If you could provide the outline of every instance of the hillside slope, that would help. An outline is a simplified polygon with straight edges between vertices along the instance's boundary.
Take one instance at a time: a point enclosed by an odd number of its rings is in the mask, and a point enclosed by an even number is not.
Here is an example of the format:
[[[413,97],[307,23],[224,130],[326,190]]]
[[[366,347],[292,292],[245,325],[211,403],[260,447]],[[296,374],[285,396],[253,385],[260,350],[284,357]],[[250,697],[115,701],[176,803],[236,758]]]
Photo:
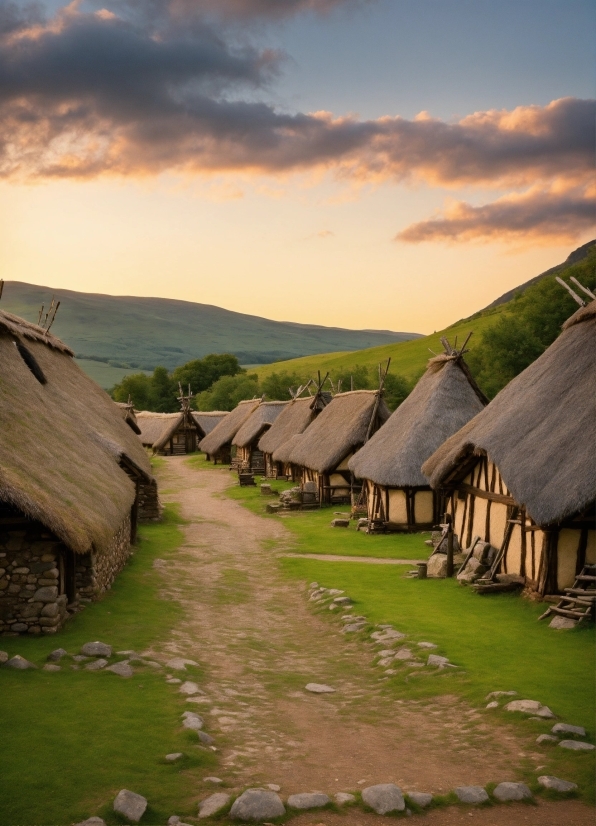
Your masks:
[[[109,296],[38,286],[16,281],[6,281],[1,308],[35,322],[42,303],[48,306],[53,295],[62,302],[52,330],[71,347],[86,367],[89,359],[119,367],[150,370],[159,365],[170,369],[210,353],[234,353],[242,363],[263,363],[323,352],[353,350],[415,338],[419,334],[373,330],[355,330],[275,321],[231,311],[215,306],[162,298]]]

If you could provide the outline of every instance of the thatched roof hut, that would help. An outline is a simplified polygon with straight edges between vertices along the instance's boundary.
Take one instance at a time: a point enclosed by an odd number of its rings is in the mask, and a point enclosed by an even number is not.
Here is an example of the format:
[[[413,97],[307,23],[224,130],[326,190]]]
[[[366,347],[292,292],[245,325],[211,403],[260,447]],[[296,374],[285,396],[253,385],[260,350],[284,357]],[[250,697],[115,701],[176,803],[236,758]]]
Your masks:
[[[199,447],[203,452],[217,460],[229,461],[231,443],[240,428],[260,403],[260,399],[253,399],[240,402],[235,409],[228,414],[207,436],[200,441]]]
[[[193,419],[197,428],[197,434],[199,441],[209,434],[225,417],[229,415],[228,411],[193,411],[192,414]]]
[[[238,467],[254,474],[263,474],[265,470],[264,457],[263,453],[257,446],[260,437],[270,428],[282,411],[290,403],[283,401],[274,401],[266,402],[262,401],[253,411],[236,433],[232,442],[237,450]]]
[[[258,448],[264,453],[267,476],[287,476],[289,468],[290,441],[294,435],[302,434],[332,397],[329,393],[320,393],[315,396],[309,396],[301,398],[295,398],[286,405],[270,428],[263,434],[258,443]]]
[[[142,434],[137,422],[133,404],[130,402],[123,403],[117,402],[113,402],[120,411],[122,417],[137,436]]]
[[[318,481],[321,500],[327,502],[339,498],[349,498],[351,482],[348,466],[348,461],[390,416],[390,412],[378,391],[359,390],[337,394],[294,444],[289,458],[291,463],[304,469],[302,481]]]
[[[58,339],[42,329],[8,313],[0,311],[0,418],[2,425],[0,444],[0,522],[8,521],[1,531],[9,533],[22,517],[20,548],[19,554],[24,558],[31,554],[26,548],[29,536],[41,531],[51,534],[55,541],[46,540],[46,546],[55,548],[56,567],[63,571],[64,559],[75,554],[85,558],[96,582],[95,590],[106,588],[128,554],[138,501],[138,484],[155,485],[148,458],[140,442],[107,394],[82,372],[74,360],[72,351]],[[0,630],[11,611],[18,611],[18,604],[0,609]],[[73,598],[74,562],[63,576],[69,582],[68,571],[72,570],[68,596]],[[66,588],[61,574],[57,583],[59,594]],[[0,602],[8,598],[8,591],[0,591]]]
[[[478,387],[460,353],[449,351],[430,360],[426,371],[411,393],[377,432],[350,460],[349,467],[356,477],[367,481],[368,520],[384,524],[385,528],[403,530],[426,530],[438,522],[441,503],[431,494],[429,484],[421,469],[422,465],[443,442],[483,409],[488,401]]]
[[[148,411],[140,411],[136,413],[137,424],[141,431],[140,437],[143,445],[152,448],[154,453],[169,454],[178,454],[191,453],[196,450],[196,426],[193,418],[189,411],[183,410],[175,413],[160,413]]]
[[[596,418],[592,407],[596,392],[596,372],[593,361],[596,329],[596,300],[573,315],[565,324],[561,335],[539,358],[505,387],[486,408],[447,441],[427,460],[422,469],[433,487],[458,491],[456,525],[465,542],[470,534],[479,535],[498,548],[507,543],[516,559],[509,564],[519,569],[542,590],[546,587],[560,587],[573,576],[579,557],[594,554],[594,534],[588,525],[596,496],[596,464],[589,448],[596,442]],[[519,543],[517,527],[507,529],[505,508],[523,523]],[[544,547],[537,527],[544,528],[550,538]],[[568,562],[563,561],[563,546],[571,548]],[[528,550],[526,534],[531,534],[532,553]],[[554,539],[558,533],[558,564]]]

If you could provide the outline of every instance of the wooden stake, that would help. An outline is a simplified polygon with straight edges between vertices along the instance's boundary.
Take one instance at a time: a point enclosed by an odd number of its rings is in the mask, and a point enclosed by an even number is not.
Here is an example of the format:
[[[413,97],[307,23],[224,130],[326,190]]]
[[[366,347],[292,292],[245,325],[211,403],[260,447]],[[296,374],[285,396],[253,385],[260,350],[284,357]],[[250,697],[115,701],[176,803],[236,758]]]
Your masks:
[[[574,276],[571,276],[570,279],[572,281],[587,295],[592,299],[596,299],[596,295],[587,288],[582,285]],[[1,288],[0,290],[0,298],[1,296]]]
[[[571,287],[558,276],[556,276],[556,281],[564,287],[570,294],[574,300],[578,303],[580,307],[585,307],[586,303]]]

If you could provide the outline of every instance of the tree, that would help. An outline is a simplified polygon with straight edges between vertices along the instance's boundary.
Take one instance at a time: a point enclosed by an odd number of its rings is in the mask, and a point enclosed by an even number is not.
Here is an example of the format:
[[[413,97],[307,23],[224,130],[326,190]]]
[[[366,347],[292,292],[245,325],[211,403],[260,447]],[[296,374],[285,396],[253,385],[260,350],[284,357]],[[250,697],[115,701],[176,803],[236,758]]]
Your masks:
[[[308,379],[303,377],[296,373],[290,373],[285,370],[279,373],[274,372],[261,381],[261,393],[263,393],[271,400],[288,400],[292,398],[289,392],[290,387],[295,391],[299,386],[307,383]]]
[[[157,412],[177,412],[180,408],[180,404],[177,399],[178,393],[178,389],[172,378],[165,367],[156,367],[151,378],[150,410]]]
[[[217,410],[225,410],[230,411],[234,409],[240,401],[255,397],[260,397],[261,393],[259,389],[257,374],[248,375],[244,373],[234,376],[225,376],[217,380],[210,389],[202,392],[195,397],[196,409],[204,411]]]
[[[111,394],[114,400],[118,402],[127,403],[130,397],[134,406],[138,410],[150,410],[151,385],[151,377],[143,373],[136,373],[124,377],[121,382],[112,389]]]
[[[345,392],[349,391],[353,388],[355,390],[372,389],[377,386],[374,382],[374,380],[370,375],[368,367],[364,365],[353,365],[352,367],[343,369],[331,375],[332,380],[337,389],[339,381],[341,381],[341,391]]]
[[[179,381],[185,393],[189,384],[192,392],[196,394],[209,389],[221,376],[233,376],[245,372],[239,363],[237,357],[231,354],[211,354],[202,359],[196,359],[174,369],[172,378],[177,389]]]
[[[412,390],[412,386],[404,376],[388,373],[385,380],[384,389],[384,398],[387,405],[391,410],[395,410],[407,397]]]

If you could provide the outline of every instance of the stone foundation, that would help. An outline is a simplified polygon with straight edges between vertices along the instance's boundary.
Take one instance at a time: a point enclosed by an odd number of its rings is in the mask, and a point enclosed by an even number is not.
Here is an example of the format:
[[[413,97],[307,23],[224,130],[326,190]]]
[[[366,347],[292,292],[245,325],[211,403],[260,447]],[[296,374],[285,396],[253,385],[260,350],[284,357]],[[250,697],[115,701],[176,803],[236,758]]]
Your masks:
[[[161,521],[162,507],[158,494],[157,483],[139,483],[138,488],[138,521],[141,522]]]

